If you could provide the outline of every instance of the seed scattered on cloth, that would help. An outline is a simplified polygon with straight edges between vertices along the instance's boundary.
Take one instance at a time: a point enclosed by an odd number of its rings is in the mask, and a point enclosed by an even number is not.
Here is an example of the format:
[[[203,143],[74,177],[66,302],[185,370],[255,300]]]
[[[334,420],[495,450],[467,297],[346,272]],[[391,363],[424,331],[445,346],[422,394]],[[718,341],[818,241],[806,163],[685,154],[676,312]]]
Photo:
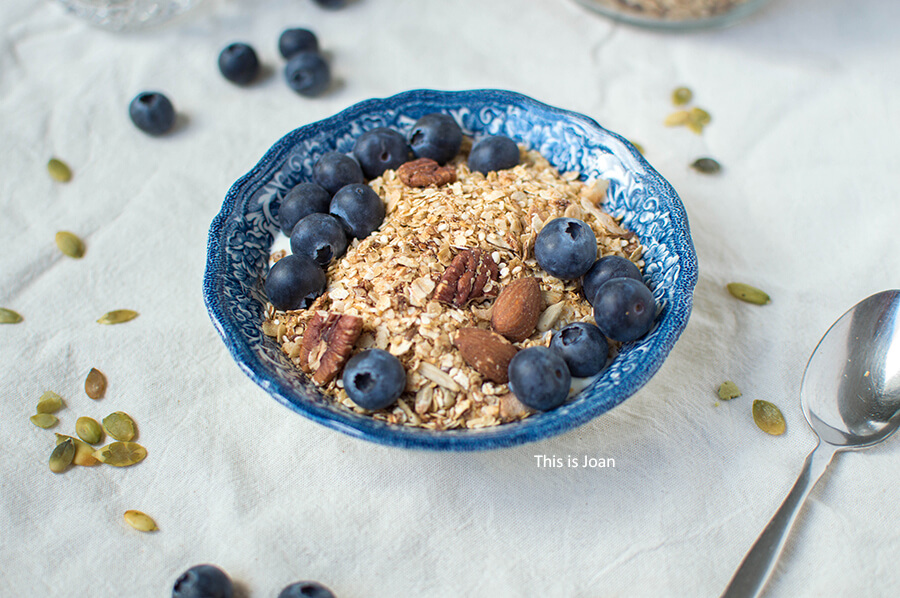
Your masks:
[[[108,325],[123,323],[135,319],[139,314],[135,311],[127,309],[120,309],[107,312],[96,321],[101,324]]]
[[[18,313],[10,309],[6,308],[0,308],[0,324],[14,324],[19,323],[23,321],[23,317]]]
[[[48,172],[52,179],[58,182],[69,182],[72,178],[72,172],[69,166],[62,161],[56,158],[52,158],[48,161],[47,168]]]
[[[152,518],[143,512],[136,510],[127,510],[124,514],[124,520],[133,528],[142,532],[149,532],[158,531],[158,526]]]
[[[55,236],[55,242],[62,253],[67,256],[75,259],[79,259],[83,257],[85,253],[85,246],[82,240],[74,234],[68,231],[58,231]]]
[[[752,412],[755,423],[760,429],[768,434],[777,436],[783,434],[786,428],[786,424],[783,416],[778,407],[768,401],[757,399],[752,403]]]
[[[726,288],[732,296],[742,301],[758,305],[765,305],[771,302],[769,295],[763,291],[745,283],[729,283]]]
[[[742,396],[742,394],[735,383],[731,381],[725,381],[719,386],[717,391],[718,397],[722,400],[730,400]]]
[[[107,380],[104,374],[95,368],[92,368],[86,378],[85,383],[85,393],[91,398],[96,400],[102,398],[107,388]]]
[[[715,160],[711,158],[705,157],[695,160],[690,166],[695,170],[704,174],[715,174],[721,171],[721,165]]]

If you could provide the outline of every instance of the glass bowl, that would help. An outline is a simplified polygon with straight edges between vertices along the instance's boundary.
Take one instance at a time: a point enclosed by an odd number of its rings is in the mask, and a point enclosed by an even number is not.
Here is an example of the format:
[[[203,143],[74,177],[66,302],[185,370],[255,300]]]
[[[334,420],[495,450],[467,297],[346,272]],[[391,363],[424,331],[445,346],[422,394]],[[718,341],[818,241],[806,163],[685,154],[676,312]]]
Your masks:
[[[647,28],[674,30],[688,30],[729,26],[752,14],[766,4],[769,0],[576,0],[583,6],[620,22]]]

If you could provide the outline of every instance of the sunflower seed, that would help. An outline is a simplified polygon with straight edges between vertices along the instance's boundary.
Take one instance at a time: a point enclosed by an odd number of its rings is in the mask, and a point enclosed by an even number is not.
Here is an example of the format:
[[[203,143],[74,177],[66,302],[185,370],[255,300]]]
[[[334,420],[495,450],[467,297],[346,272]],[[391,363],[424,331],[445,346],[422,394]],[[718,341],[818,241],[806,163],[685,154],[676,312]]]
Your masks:
[[[93,452],[93,456],[100,461],[106,464],[118,467],[126,467],[137,463],[143,460],[147,455],[146,449],[142,446],[133,442],[114,442]]]
[[[672,101],[674,105],[679,106],[684,105],[690,102],[693,96],[692,92],[689,88],[685,87],[677,87],[672,93]]]
[[[57,445],[68,439],[74,443],[75,447],[75,454],[72,463],[79,466],[93,466],[97,465],[101,462],[93,456],[95,449],[81,439],[57,433]]]
[[[124,441],[130,441],[136,436],[136,428],[134,420],[126,413],[119,411],[111,414],[103,419],[103,426],[109,435],[117,440]]]
[[[88,396],[93,399],[100,399],[104,394],[107,387],[107,380],[104,374],[95,368],[92,368],[86,378],[85,383],[85,391]]]
[[[104,433],[102,426],[94,419],[83,415],[76,420],[76,434],[85,442],[91,444],[98,444],[103,438]]]
[[[85,246],[82,240],[74,234],[68,231],[61,231],[56,233],[55,237],[55,241],[58,247],[63,254],[69,257],[78,259],[84,256],[85,252]]]
[[[57,424],[59,420],[55,415],[48,413],[38,413],[30,417],[31,422],[36,426],[45,429],[51,428]]]
[[[759,289],[743,283],[728,283],[727,289],[731,295],[740,300],[757,305],[765,305],[771,302],[769,295]]]
[[[56,158],[52,158],[48,161],[47,168],[50,176],[57,182],[69,182],[72,177],[72,172],[69,166],[62,161]]]
[[[705,174],[714,174],[720,172],[721,166],[717,161],[711,158],[705,157],[704,158],[700,158],[693,162],[690,166],[699,172]]]
[[[140,511],[134,510],[127,510],[124,514],[125,521],[133,528],[142,532],[151,532],[159,530],[154,520],[151,517]]]
[[[771,435],[780,435],[784,433],[786,428],[786,424],[783,416],[780,410],[773,404],[767,401],[756,399],[752,405],[752,412],[755,423],[761,430]]]
[[[722,400],[730,400],[742,396],[740,391],[735,383],[731,381],[725,381],[719,386],[717,391],[718,397]]]
[[[123,323],[131,320],[135,318],[139,315],[136,311],[125,309],[109,311],[96,321],[101,324],[108,325]]]
[[[0,308],[0,324],[15,324],[20,322],[24,319],[20,314],[12,310],[5,308]]]
[[[75,445],[70,437],[57,445],[52,452],[49,459],[49,466],[52,472],[57,473],[61,473],[67,469],[72,463],[75,455]]]
[[[36,411],[39,414],[55,413],[61,409],[63,405],[63,401],[59,394],[52,391],[46,391],[40,398],[37,404]]]

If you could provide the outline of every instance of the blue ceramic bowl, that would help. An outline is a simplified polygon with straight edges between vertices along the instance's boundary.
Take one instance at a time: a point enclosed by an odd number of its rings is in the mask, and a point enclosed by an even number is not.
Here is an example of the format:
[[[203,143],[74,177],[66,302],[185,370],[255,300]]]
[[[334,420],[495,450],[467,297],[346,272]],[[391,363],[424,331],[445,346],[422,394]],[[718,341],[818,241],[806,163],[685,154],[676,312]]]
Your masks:
[[[544,438],[567,431],[615,407],[641,388],[658,370],[688,321],[697,274],[697,264],[685,211],[676,192],[623,137],[606,130],[586,116],[546,105],[522,95],[497,89],[453,92],[414,90],[388,98],[367,100],[324,120],[298,128],[279,140],[250,172],[233,184],[210,228],[203,292],[210,316],[234,358],[246,374],[283,405],[323,425],[358,438],[398,447],[440,450],[481,450],[507,447]],[[450,113],[468,135],[504,134],[540,152],[561,171],[578,171],[585,177],[598,176],[610,180],[606,210],[623,218],[623,226],[638,233],[645,248],[645,279],[662,309],[654,329],[641,340],[627,344],[594,383],[562,407],[515,422],[485,429],[438,431],[389,424],[347,410],[323,396],[261,330],[266,300],[262,288],[271,243],[279,228],[276,219],[280,199],[297,183],[310,179],[313,163],[326,151],[350,152],[355,139],[369,128],[387,126],[406,132],[421,115],[434,112]]]

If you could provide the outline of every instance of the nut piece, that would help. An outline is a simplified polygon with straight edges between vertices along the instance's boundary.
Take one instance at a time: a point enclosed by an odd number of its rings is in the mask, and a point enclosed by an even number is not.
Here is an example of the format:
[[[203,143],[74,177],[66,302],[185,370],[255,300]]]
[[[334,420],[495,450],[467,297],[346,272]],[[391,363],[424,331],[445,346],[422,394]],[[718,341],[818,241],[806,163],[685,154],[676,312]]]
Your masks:
[[[508,383],[508,365],[517,352],[517,348],[500,335],[485,329],[470,327],[460,329],[453,340],[453,344],[458,348],[461,355],[468,364],[488,380],[502,384]]]
[[[485,295],[484,289],[489,278],[497,282],[499,275],[497,266],[491,257],[480,249],[465,249],[456,255],[435,288],[434,299],[439,302],[460,308]]]
[[[350,355],[352,349],[362,330],[363,320],[356,316],[331,313],[317,312],[309,323],[302,339],[299,358],[301,367],[306,373],[312,374],[312,381],[319,385],[323,385],[333,380],[342,369]]]
[[[511,341],[518,342],[527,338],[534,332],[542,311],[543,302],[539,282],[534,276],[515,280],[502,289],[494,304],[492,312],[491,325],[494,331],[504,336]]]
[[[137,510],[127,510],[124,514],[124,519],[130,526],[138,531],[145,532],[153,532],[159,529],[154,520],[146,514]]]
[[[404,184],[410,187],[426,187],[430,185],[442,185],[456,181],[456,168],[450,165],[441,166],[434,160],[423,157],[403,164],[397,170],[397,175]]]

